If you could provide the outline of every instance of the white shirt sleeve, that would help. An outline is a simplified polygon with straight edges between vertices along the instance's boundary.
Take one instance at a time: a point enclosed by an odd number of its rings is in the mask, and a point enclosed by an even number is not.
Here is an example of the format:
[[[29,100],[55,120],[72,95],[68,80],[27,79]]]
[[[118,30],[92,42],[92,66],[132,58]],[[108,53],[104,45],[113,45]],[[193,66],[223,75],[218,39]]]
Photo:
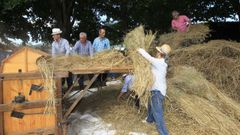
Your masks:
[[[151,63],[153,64],[157,62],[157,59],[153,57],[144,50],[144,49],[141,48],[137,50],[141,55]]]
[[[70,49],[69,42],[66,40],[64,44],[66,51],[66,56],[69,56],[70,52]]]

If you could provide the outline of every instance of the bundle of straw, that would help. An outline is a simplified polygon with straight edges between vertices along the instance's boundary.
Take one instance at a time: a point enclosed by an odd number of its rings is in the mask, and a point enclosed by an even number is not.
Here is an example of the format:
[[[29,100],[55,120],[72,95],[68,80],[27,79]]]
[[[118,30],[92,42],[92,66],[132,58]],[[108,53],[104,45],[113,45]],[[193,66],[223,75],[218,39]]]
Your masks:
[[[125,57],[122,53],[115,50],[110,50],[108,51],[104,51],[96,54],[92,57],[83,57],[79,55],[73,55],[66,57],[68,56],[61,56],[53,57],[49,59],[47,59],[47,63],[54,63],[54,70],[57,71],[69,71],[69,69],[74,70],[76,70],[80,68],[84,68],[86,69],[94,67],[101,68],[108,68],[120,66],[124,66],[131,65],[131,62],[128,57]]]
[[[124,44],[128,50],[130,58],[131,58],[133,65],[134,71],[133,69],[134,79],[132,89],[140,98],[141,103],[147,107],[148,98],[150,93],[148,92],[150,89],[153,83],[153,76],[151,70],[151,64],[137,52],[138,47],[139,48],[142,48],[146,50],[147,52],[150,47],[151,44],[155,37],[155,34],[152,34],[152,32],[149,32],[149,33],[145,35],[143,26],[140,26],[128,33],[124,39]]]
[[[44,87],[47,91],[48,89],[49,95],[46,106],[45,107],[44,113],[47,114],[54,114],[56,113],[56,109],[55,107],[56,101],[55,97],[56,87],[55,82],[53,78],[53,74],[54,68],[53,64],[51,64],[47,63],[46,59],[42,58],[40,58],[39,60],[38,58],[37,64],[40,72],[41,72],[43,80],[44,80]]]

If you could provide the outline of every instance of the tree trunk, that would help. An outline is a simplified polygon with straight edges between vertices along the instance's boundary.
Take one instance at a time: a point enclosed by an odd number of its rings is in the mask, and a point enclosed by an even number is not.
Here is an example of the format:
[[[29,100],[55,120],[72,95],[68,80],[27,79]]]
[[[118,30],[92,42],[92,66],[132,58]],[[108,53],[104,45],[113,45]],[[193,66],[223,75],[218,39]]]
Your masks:
[[[51,8],[53,16],[56,21],[55,27],[59,27],[63,32],[62,37],[66,38],[70,43],[72,41],[70,35],[72,31],[72,27],[73,23],[71,22],[71,18],[73,11],[73,7],[75,0],[51,0]]]

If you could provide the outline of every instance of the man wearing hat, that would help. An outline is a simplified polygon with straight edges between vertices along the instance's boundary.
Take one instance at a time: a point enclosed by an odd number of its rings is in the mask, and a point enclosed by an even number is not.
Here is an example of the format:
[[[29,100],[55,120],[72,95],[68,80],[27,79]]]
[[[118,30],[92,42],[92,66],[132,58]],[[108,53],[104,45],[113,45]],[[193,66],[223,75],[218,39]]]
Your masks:
[[[70,52],[70,48],[69,43],[66,39],[60,37],[62,36],[60,34],[63,32],[58,28],[53,28],[52,30],[52,34],[50,35],[52,35],[54,42],[53,40],[52,47],[52,54],[53,56],[60,55],[64,55],[68,56]]]
[[[153,85],[150,91],[151,92],[151,96],[149,100],[148,107],[148,113],[146,121],[149,123],[154,123],[155,121],[158,132],[162,135],[168,135],[168,131],[166,127],[163,115],[163,101],[166,94],[167,86],[166,80],[167,68],[168,66],[166,62],[165,63],[165,59],[171,50],[170,46],[166,44],[165,44],[160,47],[156,47],[157,51],[158,51],[156,56],[155,58],[149,55],[145,50],[140,48],[140,49],[137,50],[143,57],[151,63],[152,67],[151,67],[153,75],[154,81]]]
[[[62,36],[60,34],[63,32],[58,28],[53,28],[52,30],[52,34],[51,34],[53,38],[54,42],[53,40],[52,47],[52,56],[55,57],[59,55],[64,55],[68,56],[70,52],[70,48],[69,43],[66,39],[60,37]],[[70,73],[68,78],[66,78],[68,87],[69,88],[71,87],[73,83],[72,79],[72,75]],[[62,82],[63,86],[65,82],[65,78]]]

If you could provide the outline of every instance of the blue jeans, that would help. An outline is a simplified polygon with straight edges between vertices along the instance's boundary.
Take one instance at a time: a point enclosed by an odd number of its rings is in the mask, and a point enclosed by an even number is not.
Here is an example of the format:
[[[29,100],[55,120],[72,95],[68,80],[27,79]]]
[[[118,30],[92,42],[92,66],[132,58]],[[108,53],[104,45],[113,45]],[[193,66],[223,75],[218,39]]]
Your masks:
[[[163,135],[168,135],[168,133],[165,123],[163,115],[163,103],[164,97],[161,93],[161,92],[157,90],[153,90],[152,92],[151,90],[151,98],[149,99],[148,106],[148,114],[147,119],[146,121],[150,123],[151,123],[155,122],[156,124],[157,129],[160,134]]]

